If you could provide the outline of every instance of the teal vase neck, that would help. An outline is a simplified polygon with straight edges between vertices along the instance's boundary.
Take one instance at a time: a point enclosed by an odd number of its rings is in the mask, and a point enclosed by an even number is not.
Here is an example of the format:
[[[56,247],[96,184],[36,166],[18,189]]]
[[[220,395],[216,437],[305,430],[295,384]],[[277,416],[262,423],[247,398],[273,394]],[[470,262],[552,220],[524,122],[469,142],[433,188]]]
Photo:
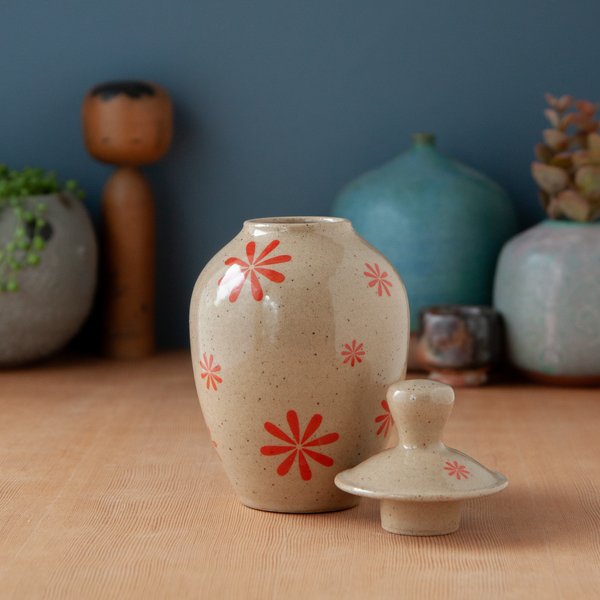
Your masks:
[[[430,147],[435,147],[435,135],[431,133],[422,132],[418,132],[412,135],[412,147],[416,149],[417,148]]]

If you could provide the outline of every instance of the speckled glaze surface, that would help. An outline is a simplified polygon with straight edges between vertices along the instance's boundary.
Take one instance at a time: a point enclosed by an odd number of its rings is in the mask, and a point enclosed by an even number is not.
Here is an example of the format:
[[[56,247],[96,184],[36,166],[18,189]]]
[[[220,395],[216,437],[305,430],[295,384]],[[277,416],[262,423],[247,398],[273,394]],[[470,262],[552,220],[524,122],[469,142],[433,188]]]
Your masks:
[[[557,383],[585,384],[600,383],[600,223],[583,223],[544,221],[514,238],[505,245],[500,256],[494,287],[494,305],[503,315],[506,327],[509,359],[518,367],[534,376],[545,377],[549,383],[554,377]]]
[[[502,475],[490,470],[463,453],[445,446],[440,439],[454,402],[454,390],[446,384],[427,380],[409,380],[392,385],[388,390],[387,399],[399,436],[399,445],[370,458],[356,467],[338,474],[335,480],[337,486],[349,493],[381,499],[381,515],[383,528],[390,532],[411,535],[441,535],[457,531],[460,521],[460,501],[498,493],[507,486],[507,479]]]
[[[192,298],[190,316],[192,358],[200,404],[217,452],[240,501],[253,508],[281,512],[323,512],[355,506],[358,499],[339,490],[334,484],[334,475],[381,450],[389,439],[391,420],[385,396],[388,385],[405,377],[409,325],[408,304],[403,283],[386,258],[356,234],[348,220],[323,217],[291,217],[246,221],[240,234],[209,262],[197,281]]]

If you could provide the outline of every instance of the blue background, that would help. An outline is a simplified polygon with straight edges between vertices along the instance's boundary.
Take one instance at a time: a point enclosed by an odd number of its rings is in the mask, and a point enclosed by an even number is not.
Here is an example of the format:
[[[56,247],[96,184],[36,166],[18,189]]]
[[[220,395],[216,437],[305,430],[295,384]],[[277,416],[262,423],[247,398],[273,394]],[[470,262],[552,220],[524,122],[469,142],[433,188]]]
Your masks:
[[[187,346],[188,302],[195,279],[210,257],[236,234],[246,218],[277,215],[328,214],[337,192],[350,180],[407,149],[411,133],[422,130],[435,132],[440,150],[488,174],[506,188],[515,202],[523,228],[543,218],[529,170],[534,144],[542,139],[544,92],[600,100],[599,50],[600,2],[588,0],[567,4],[563,1],[397,0],[104,0],[97,2],[76,0],[5,0],[1,5],[0,66],[0,161],[19,168],[25,165],[56,169],[63,178],[76,178],[88,193],[87,205],[97,221],[101,188],[112,169],[92,161],[82,146],[79,111],[83,95],[93,84],[112,79],[149,79],[168,88],[175,103],[176,133],[171,152],[159,163],[146,169],[155,189],[159,219],[158,246],[158,335],[161,346]]]

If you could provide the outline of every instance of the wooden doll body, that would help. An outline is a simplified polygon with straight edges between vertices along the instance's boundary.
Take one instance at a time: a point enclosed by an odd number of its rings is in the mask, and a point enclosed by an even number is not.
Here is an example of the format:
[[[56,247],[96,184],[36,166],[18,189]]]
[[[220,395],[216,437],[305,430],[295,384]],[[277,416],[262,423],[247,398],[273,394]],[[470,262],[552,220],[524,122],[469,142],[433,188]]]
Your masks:
[[[103,354],[115,358],[136,358],[153,354],[155,343],[155,250],[155,208],[151,187],[144,175],[135,167],[128,166],[117,169],[106,183],[102,197],[102,240],[103,254],[102,271],[103,293]]]

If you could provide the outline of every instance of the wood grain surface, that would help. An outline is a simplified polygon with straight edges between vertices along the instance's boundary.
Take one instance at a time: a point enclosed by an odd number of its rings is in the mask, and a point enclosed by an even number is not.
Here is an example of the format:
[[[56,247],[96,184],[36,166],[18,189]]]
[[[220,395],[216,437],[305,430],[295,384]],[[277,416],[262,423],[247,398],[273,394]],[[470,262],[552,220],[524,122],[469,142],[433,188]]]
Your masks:
[[[464,503],[461,529],[455,534],[432,538],[413,538],[389,534],[380,528],[377,501],[363,500],[359,507],[340,512],[316,515],[288,515],[260,512],[243,507],[234,497],[206,431],[195,393],[188,352],[173,352],[130,363],[91,358],[61,358],[26,369],[0,371],[0,599],[8,599],[278,599],[517,599],[594,599],[600,597],[600,390],[544,387],[523,383],[457,391],[457,399],[443,441],[509,477],[509,488],[498,495]]]

